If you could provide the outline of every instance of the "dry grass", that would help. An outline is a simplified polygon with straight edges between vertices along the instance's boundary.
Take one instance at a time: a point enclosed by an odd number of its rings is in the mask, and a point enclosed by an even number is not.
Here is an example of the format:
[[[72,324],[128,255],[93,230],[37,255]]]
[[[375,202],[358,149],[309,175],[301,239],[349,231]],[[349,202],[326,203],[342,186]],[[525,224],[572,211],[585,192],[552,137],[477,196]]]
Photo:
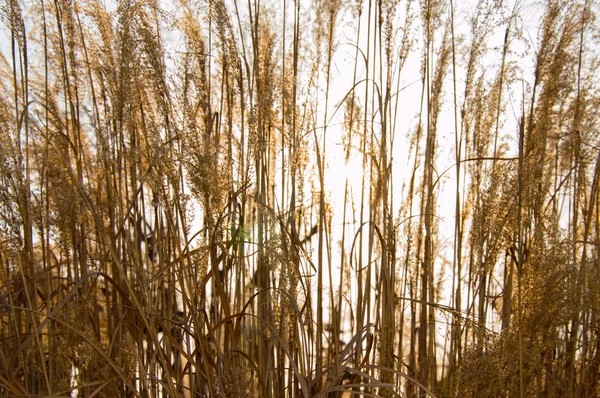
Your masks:
[[[1,7],[3,33],[0,69],[0,396],[39,396],[334,397],[360,396],[411,397],[594,397],[600,394],[599,152],[598,27],[596,2],[548,0],[544,5],[479,0],[472,8],[450,1],[370,1],[340,2],[181,0],[170,5],[144,0],[118,1],[113,9],[98,0],[63,2],[6,0]],[[419,89],[405,85],[417,64]],[[533,37],[532,15],[539,15],[537,41]],[[345,169],[360,170],[360,175],[338,174]]]

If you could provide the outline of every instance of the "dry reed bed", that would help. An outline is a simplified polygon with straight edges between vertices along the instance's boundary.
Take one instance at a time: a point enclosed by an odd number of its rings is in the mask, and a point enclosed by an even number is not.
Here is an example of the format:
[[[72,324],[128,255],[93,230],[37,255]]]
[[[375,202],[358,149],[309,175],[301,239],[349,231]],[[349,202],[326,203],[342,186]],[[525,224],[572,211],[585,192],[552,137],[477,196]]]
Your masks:
[[[600,395],[599,270],[599,120],[597,3],[548,0],[542,4],[480,0],[468,6],[451,1],[270,1],[180,0],[169,5],[147,0],[55,2],[7,0],[1,4],[3,36],[0,64],[0,303],[0,396],[189,396],[316,397],[323,396],[594,397]],[[331,185],[340,169],[361,170]],[[416,67],[418,90],[403,86]],[[452,214],[443,213],[449,199]]]

